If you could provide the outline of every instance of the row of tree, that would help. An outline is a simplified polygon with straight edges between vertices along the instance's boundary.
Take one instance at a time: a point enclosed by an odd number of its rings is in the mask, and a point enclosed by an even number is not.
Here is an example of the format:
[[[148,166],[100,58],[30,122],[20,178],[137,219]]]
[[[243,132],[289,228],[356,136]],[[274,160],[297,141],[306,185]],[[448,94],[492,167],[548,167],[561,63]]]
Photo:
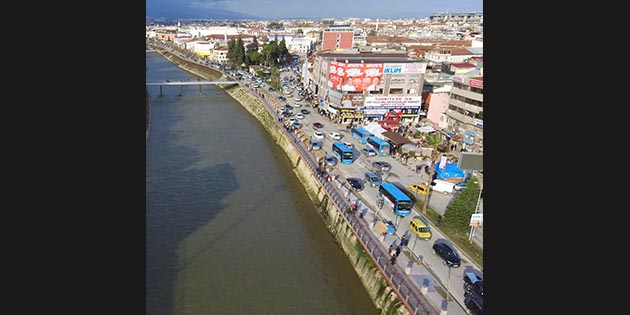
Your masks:
[[[260,45],[255,35],[253,38],[253,42],[245,46],[241,36],[236,39],[231,39],[228,43],[228,49],[227,58],[235,68],[240,69],[244,66],[255,65],[262,65],[266,67],[274,67],[288,64],[291,60],[291,55],[288,50],[284,39],[278,42],[276,39],[262,46],[261,53],[259,50]]]

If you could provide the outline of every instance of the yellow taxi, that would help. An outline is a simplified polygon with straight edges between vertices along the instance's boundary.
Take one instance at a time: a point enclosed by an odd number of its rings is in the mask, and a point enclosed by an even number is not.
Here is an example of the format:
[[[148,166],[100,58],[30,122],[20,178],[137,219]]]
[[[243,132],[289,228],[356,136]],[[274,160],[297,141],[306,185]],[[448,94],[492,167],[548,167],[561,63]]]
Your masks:
[[[416,184],[412,184],[408,186],[412,192],[418,193],[425,196],[428,190],[427,185],[422,183],[418,183]]]
[[[430,230],[422,220],[418,218],[415,218],[410,221],[410,230],[414,233],[420,238],[425,240],[429,240],[432,236]]]

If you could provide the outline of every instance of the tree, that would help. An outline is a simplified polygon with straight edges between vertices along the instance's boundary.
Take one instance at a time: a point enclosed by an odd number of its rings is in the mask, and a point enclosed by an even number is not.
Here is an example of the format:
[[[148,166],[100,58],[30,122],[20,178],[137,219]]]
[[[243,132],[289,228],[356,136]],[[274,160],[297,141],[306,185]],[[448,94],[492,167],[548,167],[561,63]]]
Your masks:
[[[447,208],[444,214],[445,223],[456,232],[465,232],[469,229],[471,216],[475,211],[478,199],[479,198],[480,186],[477,180],[472,179],[467,182],[465,189],[455,196]]]
[[[439,145],[442,141],[441,136],[438,132],[433,135],[427,135],[426,138],[428,143],[433,149],[431,153],[431,163],[429,171],[430,171],[429,176],[430,174],[429,186],[430,188],[430,184],[433,180],[435,164],[440,155],[440,153],[438,149]],[[422,209],[422,214],[426,215],[426,211],[428,206],[428,199],[432,193],[432,189],[429,189],[424,199],[424,203]]]
[[[368,36],[377,36],[377,34],[376,30],[371,30],[368,32]]]

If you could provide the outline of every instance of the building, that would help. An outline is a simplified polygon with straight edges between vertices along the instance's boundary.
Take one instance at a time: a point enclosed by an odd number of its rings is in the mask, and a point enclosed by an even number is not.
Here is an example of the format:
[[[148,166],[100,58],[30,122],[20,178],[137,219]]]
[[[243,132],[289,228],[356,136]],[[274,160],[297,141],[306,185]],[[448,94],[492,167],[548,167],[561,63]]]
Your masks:
[[[483,12],[454,13],[442,12],[438,13],[433,13],[430,17],[431,22],[455,22],[464,23],[479,24],[483,23]]]
[[[353,47],[354,33],[354,29],[348,24],[334,24],[323,30],[322,45],[321,51],[333,50],[340,49],[350,49]]]
[[[463,149],[474,152],[483,152],[483,76],[479,74],[479,70],[473,70],[464,75],[456,75],[452,77],[453,84],[451,88],[450,97],[448,103],[448,108],[445,113],[447,120],[447,126],[444,131],[447,136],[453,140],[460,141]]]
[[[405,51],[387,52],[360,52],[356,50],[319,52],[315,54],[311,76],[303,77],[304,84],[317,98],[318,108],[340,123],[351,123],[360,121],[381,121],[393,113],[399,116],[402,123],[418,122],[422,101],[422,93],[426,68],[427,63],[419,59],[409,58]]]

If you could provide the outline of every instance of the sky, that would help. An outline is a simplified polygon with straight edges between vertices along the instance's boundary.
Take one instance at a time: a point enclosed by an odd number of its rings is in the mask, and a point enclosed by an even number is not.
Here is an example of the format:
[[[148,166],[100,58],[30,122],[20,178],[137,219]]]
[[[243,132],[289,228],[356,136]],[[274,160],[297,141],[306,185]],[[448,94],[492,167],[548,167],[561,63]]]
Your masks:
[[[146,0],[146,16],[159,18],[208,19],[260,19],[264,20],[309,18],[316,19],[353,17],[360,18],[382,18],[386,19],[405,18],[416,18],[429,17],[432,13],[443,12],[483,12],[483,0]]]

